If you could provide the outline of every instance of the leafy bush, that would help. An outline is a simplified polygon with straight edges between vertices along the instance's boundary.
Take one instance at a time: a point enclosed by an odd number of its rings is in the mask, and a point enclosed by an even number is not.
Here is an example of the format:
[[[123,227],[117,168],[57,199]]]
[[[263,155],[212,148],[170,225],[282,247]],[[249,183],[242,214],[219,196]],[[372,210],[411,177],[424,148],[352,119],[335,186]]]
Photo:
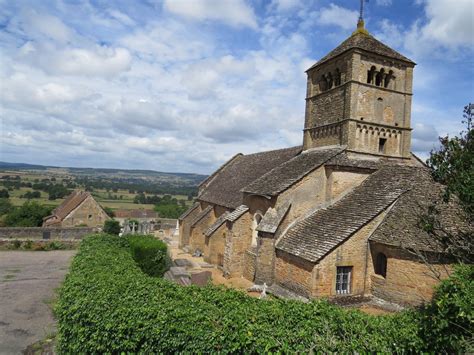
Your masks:
[[[474,317],[474,265],[461,265],[456,268],[455,273],[449,278],[441,282],[438,286],[432,301],[421,312],[421,318],[422,334],[427,344],[430,351],[438,353],[474,353],[474,347],[473,329]]]
[[[106,221],[105,221],[103,230],[104,232],[105,233],[113,235],[119,235],[120,231],[120,225],[119,221],[113,220],[108,220]]]
[[[34,227],[41,226],[43,222],[43,218],[49,215],[52,211],[52,207],[41,205],[36,202],[26,201],[21,207],[17,207],[11,210],[6,216],[4,221],[6,226],[17,227]]]
[[[56,315],[58,319],[58,352],[63,353],[161,353],[190,352],[194,353],[221,352],[225,353],[306,352],[310,351],[329,352],[396,352],[421,351],[424,346],[418,332],[419,326],[415,312],[406,312],[392,316],[370,316],[355,310],[345,310],[321,300],[315,300],[307,304],[295,301],[279,300],[262,301],[248,296],[240,291],[209,285],[202,288],[194,286],[182,287],[161,278],[151,277],[143,273],[131,255],[131,238],[121,238],[109,235],[94,235],[84,240],[60,291],[60,298],[56,308]]]
[[[170,261],[167,252],[167,247],[164,242],[156,239],[152,236],[133,235],[128,237],[127,238],[130,245],[131,255],[142,271],[151,276],[163,276],[165,272],[169,269]]]

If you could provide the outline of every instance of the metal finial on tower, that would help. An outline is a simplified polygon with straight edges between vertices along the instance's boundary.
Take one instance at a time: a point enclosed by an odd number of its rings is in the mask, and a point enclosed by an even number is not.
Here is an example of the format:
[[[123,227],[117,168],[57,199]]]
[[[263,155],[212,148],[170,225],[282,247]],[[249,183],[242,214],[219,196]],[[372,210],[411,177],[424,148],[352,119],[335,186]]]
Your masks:
[[[356,31],[354,31],[353,35],[360,33],[368,35],[369,34],[367,30],[365,29],[365,25],[363,17],[364,13],[364,3],[369,0],[360,0],[360,12]]]

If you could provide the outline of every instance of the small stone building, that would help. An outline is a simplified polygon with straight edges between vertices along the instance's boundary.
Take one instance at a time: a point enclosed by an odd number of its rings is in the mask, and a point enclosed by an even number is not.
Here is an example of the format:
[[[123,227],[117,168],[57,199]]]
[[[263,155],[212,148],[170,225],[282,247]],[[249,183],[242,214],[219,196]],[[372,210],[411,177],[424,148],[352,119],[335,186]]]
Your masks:
[[[317,297],[374,296],[400,304],[418,304],[428,300],[439,277],[445,277],[450,269],[450,261],[441,245],[419,226],[420,215],[442,197],[443,187],[433,181],[427,167],[411,153],[411,111],[413,71],[415,63],[377,40],[366,31],[361,20],[357,29],[349,38],[307,70],[307,88],[305,122],[302,146],[247,155],[237,154],[200,184],[197,203],[180,217],[180,245],[201,251],[207,261],[220,266],[225,276],[246,278],[258,284],[275,285],[308,298]],[[440,217],[453,227],[463,225],[461,209],[455,204],[440,206]]]
[[[145,222],[154,224],[158,222],[159,216],[158,212],[148,209],[141,209],[125,210],[121,209],[123,210],[118,210],[114,211],[115,216],[114,219],[119,221],[120,225],[123,225],[125,221],[134,220],[140,222]]]
[[[78,226],[97,227],[103,227],[105,221],[110,218],[100,205],[94,199],[89,192],[79,191],[73,191],[63,202],[63,203],[53,210],[51,215],[44,218],[43,227],[74,227]]]

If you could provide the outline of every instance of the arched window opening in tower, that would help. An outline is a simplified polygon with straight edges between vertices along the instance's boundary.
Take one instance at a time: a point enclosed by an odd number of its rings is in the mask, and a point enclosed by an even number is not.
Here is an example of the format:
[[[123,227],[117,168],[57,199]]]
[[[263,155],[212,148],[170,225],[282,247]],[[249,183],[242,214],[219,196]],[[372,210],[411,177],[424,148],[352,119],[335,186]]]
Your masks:
[[[376,67],[374,66],[373,65],[369,71],[368,70],[367,83],[372,84],[373,84],[375,74],[376,70]]]
[[[378,73],[377,73],[375,82],[376,86],[381,86],[385,76],[385,71],[383,67]]]

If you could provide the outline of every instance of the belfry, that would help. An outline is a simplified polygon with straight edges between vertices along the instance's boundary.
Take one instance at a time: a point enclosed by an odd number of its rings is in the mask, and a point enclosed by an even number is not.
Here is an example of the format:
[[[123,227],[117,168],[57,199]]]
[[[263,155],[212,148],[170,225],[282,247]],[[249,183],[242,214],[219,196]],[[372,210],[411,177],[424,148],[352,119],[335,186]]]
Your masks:
[[[411,111],[412,87],[414,62],[372,37],[364,27],[363,19],[359,19],[358,27],[349,38],[307,70],[307,92],[303,148],[307,149],[324,146],[339,145],[347,147],[347,151],[396,158],[410,159],[411,133],[410,121]]]

